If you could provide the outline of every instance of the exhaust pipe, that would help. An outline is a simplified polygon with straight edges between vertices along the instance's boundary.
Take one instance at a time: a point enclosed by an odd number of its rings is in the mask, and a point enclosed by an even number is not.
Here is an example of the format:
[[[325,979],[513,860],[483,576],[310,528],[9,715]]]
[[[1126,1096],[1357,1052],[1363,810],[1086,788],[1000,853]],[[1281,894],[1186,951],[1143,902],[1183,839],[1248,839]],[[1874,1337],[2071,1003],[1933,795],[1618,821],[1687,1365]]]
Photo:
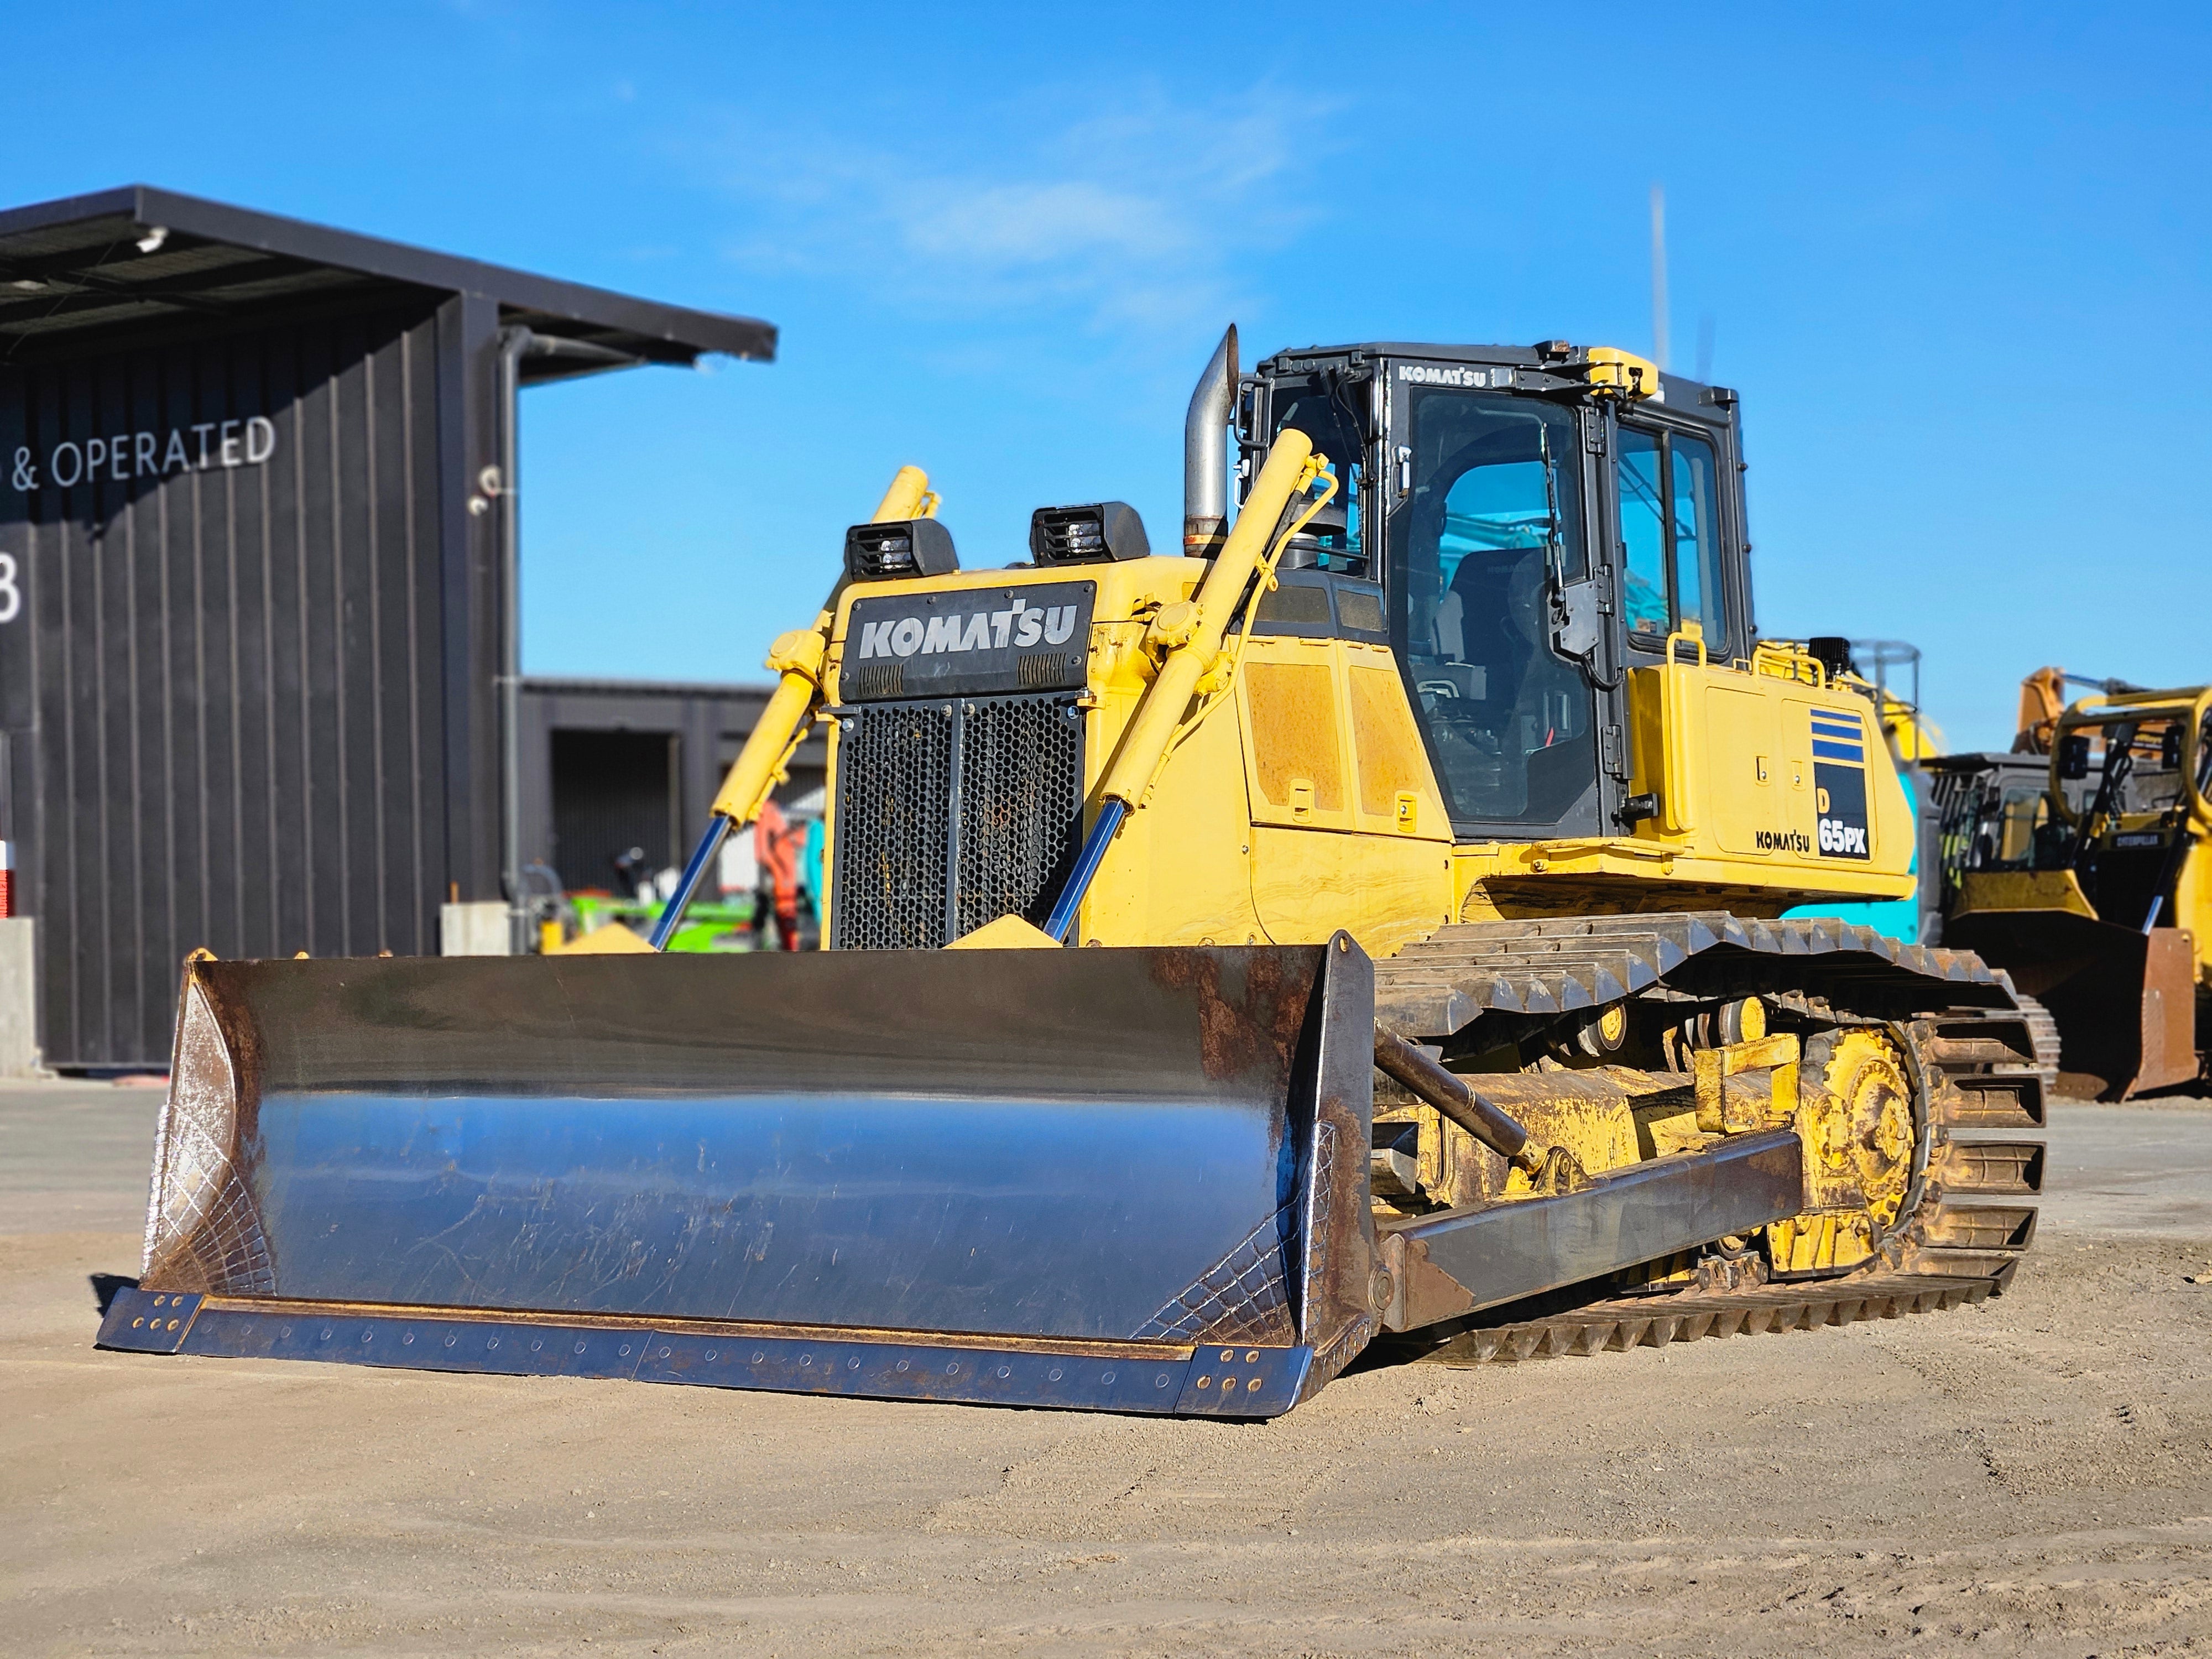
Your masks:
[[[1188,556],[1211,556],[1220,549],[1227,531],[1227,431],[1233,412],[1238,378],[1237,332],[1233,323],[1226,331],[1194,391],[1187,413],[1185,434],[1185,510],[1183,550]]]

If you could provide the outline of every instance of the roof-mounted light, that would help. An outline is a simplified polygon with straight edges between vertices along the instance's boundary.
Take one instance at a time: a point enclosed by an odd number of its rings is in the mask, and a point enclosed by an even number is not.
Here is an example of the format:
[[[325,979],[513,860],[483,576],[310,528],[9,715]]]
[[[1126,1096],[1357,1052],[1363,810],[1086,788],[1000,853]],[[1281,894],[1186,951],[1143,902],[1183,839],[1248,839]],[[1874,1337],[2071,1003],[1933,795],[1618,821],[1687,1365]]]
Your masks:
[[[1149,542],[1139,514],[1126,502],[1112,501],[1079,506],[1040,508],[1032,514],[1029,546],[1034,561],[1042,567],[1145,558],[1150,554]]]
[[[936,520],[924,519],[854,525],[848,529],[844,556],[848,576],[856,581],[949,574],[959,570],[957,554],[949,531]]]
[[[1651,361],[1615,348],[1591,347],[1584,355],[1588,370],[1588,383],[1595,392],[1664,402],[1664,395],[1659,368]]]

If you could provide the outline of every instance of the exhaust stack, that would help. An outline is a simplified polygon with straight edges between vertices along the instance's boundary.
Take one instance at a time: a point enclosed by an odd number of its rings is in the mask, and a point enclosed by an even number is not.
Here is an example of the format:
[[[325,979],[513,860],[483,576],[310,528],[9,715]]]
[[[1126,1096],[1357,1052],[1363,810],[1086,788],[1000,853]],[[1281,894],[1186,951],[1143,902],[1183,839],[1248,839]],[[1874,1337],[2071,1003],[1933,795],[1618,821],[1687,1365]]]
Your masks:
[[[1237,331],[1233,323],[1226,331],[1194,391],[1187,414],[1185,433],[1185,508],[1183,551],[1187,556],[1210,556],[1219,550],[1227,532],[1227,431],[1233,412],[1238,378]]]

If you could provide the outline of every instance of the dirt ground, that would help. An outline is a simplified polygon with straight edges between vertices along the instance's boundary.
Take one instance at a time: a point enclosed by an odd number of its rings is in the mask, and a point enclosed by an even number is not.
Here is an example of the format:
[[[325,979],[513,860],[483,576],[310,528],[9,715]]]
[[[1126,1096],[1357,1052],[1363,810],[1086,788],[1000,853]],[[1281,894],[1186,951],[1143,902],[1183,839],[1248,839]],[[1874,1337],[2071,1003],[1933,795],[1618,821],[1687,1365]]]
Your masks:
[[[616,1382],[444,1376],[290,1364],[143,1358],[94,1352],[90,1272],[133,1272],[155,1092],[88,1085],[0,1089],[0,1645],[6,1654],[280,1653],[1025,1653],[2130,1655],[2212,1653],[2212,1107],[2056,1109],[2043,1233],[2014,1292],[1981,1309],[1873,1325],[1475,1370],[1416,1366],[1350,1375],[1291,1416],[1260,1426],[783,1397]]]

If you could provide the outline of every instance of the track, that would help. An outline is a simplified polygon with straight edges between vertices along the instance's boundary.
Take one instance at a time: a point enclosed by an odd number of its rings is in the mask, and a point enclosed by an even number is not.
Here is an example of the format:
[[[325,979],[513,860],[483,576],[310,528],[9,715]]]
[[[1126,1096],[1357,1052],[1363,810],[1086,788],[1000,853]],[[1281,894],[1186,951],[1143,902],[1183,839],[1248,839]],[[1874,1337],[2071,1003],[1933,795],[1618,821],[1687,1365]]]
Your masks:
[[[1425,1343],[1421,1332],[1385,1344],[1437,1363],[1467,1365],[1614,1351],[1722,1335],[1771,1334],[1958,1308],[2003,1291],[2033,1240],[2044,1158],[2041,1142],[2014,1138],[2045,1121],[2039,1035],[2007,982],[1970,953],[1901,945],[1869,929],[1832,921],[1751,921],[1716,912],[1468,924],[1443,929],[1377,965],[1377,1011],[1401,1030],[1463,1044],[1484,1024],[1502,1036],[1562,1027],[1623,997],[1680,1000],[1761,994],[1823,1023],[1883,1022],[1905,1037],[1922,1080],[1920,1118],[1927,1170],[1916,1202],[1870,1261],[1842,1273],[1726,1289],[1622,1296],[1565,1306],[1560,1297],[1491,1310]]]
[[[1870,1272],[1815,1285],[1766,1285],[1753,1291],[1623,1298],[1591,1304],[1571,1313],[1471,1329],[1419,1357],[1430,1362],[1463,1366],[1620,1351],[1713,1336],[1773,1334],[1946,1310],[1983,1301],[1999,1289],[1990,1278],[1947,1278],[1941,1275]]]
[[[2046,1095],[2057,1091],[2062,1051],[2062,1040],[2057,1024],[2043,1004],[2033,997],[2016,994],[2017,1003],[2027,1019],[2034,1045],[2034,1069],[2042,1080]]]

